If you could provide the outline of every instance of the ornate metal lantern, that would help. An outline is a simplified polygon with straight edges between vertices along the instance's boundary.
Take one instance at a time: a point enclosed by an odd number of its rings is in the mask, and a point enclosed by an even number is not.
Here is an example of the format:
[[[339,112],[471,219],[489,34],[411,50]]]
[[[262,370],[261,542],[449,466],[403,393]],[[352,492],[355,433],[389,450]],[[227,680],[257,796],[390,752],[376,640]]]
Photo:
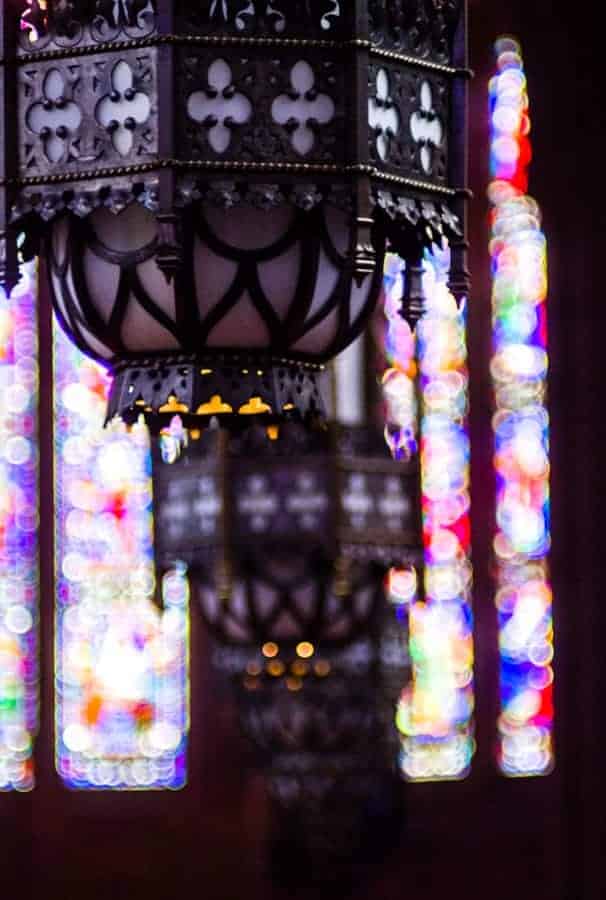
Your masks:
[[[381,431],[363,427],[340,428],[310,433],[295,423],[284,426],[272,440],[260,425],[230,438],[219,430],[208,429],[189,436],[189,444],[172,464],[161,461],[162,445],[155,446],[153,472],[156,532],[155,549],[157,564],[165,572],[179,560],[187,565],[198,592],[205,618],[221,642],[232,646],[274,643],[291,655],[300,641],[339,649],[368,634],[369,624],[383,602],[381,575],[390,564],[420,566],[422,559],[418,462],[396,462],[389,457]]]
[[[295,692],[276,679],[268,680],[256,689],[238,689],[239,718],[245,735],[253,742],[272,804],[271,862],[276,876],[318,888],[328,883],[343,890],[345,883],[362,879],[377,860],[389,853],[398,842],[403,825],[403,785],[395,771],[396,745],[392,698],[386,695],[378,641],[365,665],[346,665],[321,678],[312,676]],[[400,664],[399,679],[406,677],[406,665]]]
[[[159,577],[180,562],[186,565],[205,620],[217,642],[220,668],[239,678],[250,676],[249,663],[258,675],[297,676],[298,664],[321,651],[324,660],[341,659],[356,642],[367,658],[385,605],[384,575],[390,565],[422,567],[419,481],[416,460],[400,463],[390,459],[380,430],[361,426],[310,432],[291,422],[272,440],[261,425],[231,436],[216,428],[196,433],[172,465],[162,461],[162,445],[155,445],[153,471],[156,532],[154,544]],[[310,672],[317,657],[306,667]]]
[[[161,445],[156,445],[153,465],[157,556],[161,569],[173,568],[177,559],[187,563],[192,589],[214,640],[213,664],[235,691],[241,726],[255,747],[274,808],[275,866],[299,879],[310,864],[317,879],[359,876],[364,856],[376,849],[385,853],[401,819],[400,790],[394,768],[397,741],[393,724],[393,706],[407,678],[407,634],[385,600],[384,573],[391,563],[419,565],[421,556],[417,462],[399,463],[389,458],[381,431],[360,426],[310,432],[293,423],[283,426],[273,441],[259,425],[234,436],[211,428],[192,438],[171,466],[161,460]]]
[[[9,0],[0,11],[0,229],[2,282],[10,289],[18,279],[18,257],[44,252],[56,314],[79,348],[108,365],[115,375],[108,413],[132,421],[142,413],[156,431],[178,412],[188,425],[216,414],[234,422],[242,415],[309,418],[324,413],[322,365],[359,335],[379,294],[386,245],[413,262],[426,244],[448,237],[454,242],[452,286],[466,291],[464,236],[465,126],[465,0],[203,0]]]

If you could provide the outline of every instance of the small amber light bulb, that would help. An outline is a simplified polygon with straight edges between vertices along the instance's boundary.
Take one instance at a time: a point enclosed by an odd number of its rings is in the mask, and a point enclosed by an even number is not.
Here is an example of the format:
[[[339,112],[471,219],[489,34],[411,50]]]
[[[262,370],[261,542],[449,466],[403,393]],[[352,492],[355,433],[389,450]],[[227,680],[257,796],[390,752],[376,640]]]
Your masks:
[[[315,674],[319,677],[326,677],[329,673],[331,669],[330,663],[325,660],[320,660],[316,662],[314,668]]]
[[[284,664],[279,660],[273,660],[270,661],[267,665],[267,670],[269,674],[275,677],[279,677],[284,674],[285,668]]]
[[[296,648],[297,655],[304,659],[308,659],[314,655],[315,651],[314,645],[309,642],[305,641],[299,643]]]
[[[267,658],[273,658],[277,656],[279,652],[279,648],[277,644],[273,642],[268,642],[263,645],[262,650],[263,655]]]

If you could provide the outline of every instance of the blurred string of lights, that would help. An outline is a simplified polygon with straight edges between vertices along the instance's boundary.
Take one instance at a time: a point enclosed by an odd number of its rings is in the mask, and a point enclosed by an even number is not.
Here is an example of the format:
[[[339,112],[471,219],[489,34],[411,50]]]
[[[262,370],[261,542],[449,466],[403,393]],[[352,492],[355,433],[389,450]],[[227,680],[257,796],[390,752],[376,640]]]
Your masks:
[[[37,500],[38,474],[37,431],[38,373],[37,353],[36,272],[35,265],[22,265],[21,278],[9,301],[0,287],[0,790],[30,790],[34,785],[32,747],[38,719],[38,690],[37,631],[38,609],[38,504]]]
[[[58,773],[71,788],[105,789],[179,788],[185,784],[188,723],[189,585],[182,566],[164,576],[162,587],[164,611],[159,611],[152,600],[155,588],[152,543],[153,531],[149,433],[142,423],[129,430],[117,420],[102,429],[109,380],[100,367],[82,355],[55,325],[54,334],[56,491],[56,570],[57,586],[56,657],[56,752]]]
[[[402,692],[395,721],[402,738],[401,768],[406,778],[415,781],[461,779],[468,774],[475,745],[473,734],[473,636],[469,523],[469,444],[466,424],[468,391],[465,307],[459,308],[447,285],[450,252],[436,247],[425,259],[424,285],[427,309],[414,334],[400,314],[405,266],[397,256],[388,258],[385,278],[386,350],[391,366],[384,374],[383,387],[386,406],[386,440],[395,458],[409,459],[416,451],[420,436],[424,554],[424,593],[419,597],[416,572],[409,569],[393,569],[388,576],[387,591],[401,619],[407,619],[413,680]]]
[[[491,369],[496,407],[493,423],[495,444],[494,459],[497,483],[495,554],[496,564],[496,603],[499,627],[501,709],[498,726],[498,759],[501,770],[512,777],[548,773],[553,765],[553,638],[552,601],[548,564],[550,541],[549,502],[549,421],[545,404],[548,367],[546,313],[547,280],[546,247],[538,204],[526,194],[531,154],[527,86],[519,44],[505,37],[496,43],[497,72],[490,82],[491,148],[491,226],[493,350]]]

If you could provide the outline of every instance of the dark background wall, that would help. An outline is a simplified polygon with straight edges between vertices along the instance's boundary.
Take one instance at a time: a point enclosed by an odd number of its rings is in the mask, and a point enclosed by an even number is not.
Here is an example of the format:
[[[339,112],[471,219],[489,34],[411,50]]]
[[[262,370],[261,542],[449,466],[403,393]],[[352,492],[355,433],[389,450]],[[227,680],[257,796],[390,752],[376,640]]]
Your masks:
[[[537,896],[592,899],[606,896],[606,880],[600,859],[605,835],[603,750],[606,725],[600,701],[604,689],[602,588],[606,562],[603,525],[604,478],[602,474],[605,440],[601,378],[605,333],[602,262],[606,237],[602,163],[606,148],[600,37],[591,21],[592,7],[542,2],[499,4],[483,1],[473,6],[472,31],[473,65],[478,74],[474,94],[482,93],[489,65],[490,40],[501,31],[516,34],[522,41],[530,89],[534,155],[530,189],[542,206],[549,245],[550,297],[549,301],[552,439],[553,572],[557,650],[558,768],[546,785],[548,799],[540,806],[533,786],[513,785],[503,808],[509,834],[502,847],[502,871],[505,876],[515,851],[519,823],[534,819],[536,845],[542,842],[541,863],[536,855],[520,862],[527,874],[511,896],[530,897],[533,879]],[[480,499],[487,481],[486,343],[487,258],[480,256],[482,245],[485,120],[480,106],[472,128],[472,182],[477,195],[473,216],[475,308],[472,324],[476,499]],[[483,578],[487,577],[483,503],[476,501],[474,525],[478,587],[475,609],[483,609]],[[516,789],[525,797],[516,813],[510,803]],[[540,887],[540,868],[545,865],[545,886],[554,877],[550,890]],[[488,889],[489,871],[482,873]]]
[[[597,900],[606,896],[601,857],[606,831],[604,819],[605,665],[602,586],[606,573],[603,498],[606,440],[600,375],[606,354],[603,287],[606,250],[603,161],[605,152],[601,33],[587,4],[568,4],[564,13],[547,0],[480,1],[472,4],[472,64],[477,74],[471,95],[471,179],[475,195],[471,230],[474,285],[470,317],[472,395],[475,603],[478,632],[478,752],[472,777],[462,784],[411,786],[408,791],[408,826],[398,849],[350,896],[394,900],[413,894],[426,900],[463,898],[499,900]],[[495,626],[490,589],[489,553],[491,473],[488,362],[490,330],[485,188],[487,177],[486,84],[491,71],[493,38],[506,31],[522,40],[531,94],[534,150],[531,190],[543,207],[550,259],[551,398],[553,457],[553,564],[557,651],[558,765],[548,779],[510,781],[496,776],[491,758],[496,706]],[[39,790],[28,796],[0,796],[0,884],[15,887],[14,897],[133,898],[203,897],[207,900],[273,898],[284,896],[269,880],[263,865],[268,812],[262,781],[250,772],[248,750],[238,737],[233,709],[208,670],[201,624],[193,622],[194,702],[193,767],[189,790],[175,795],[71,795],[58,786],[49,761],[41,770]],[[301,894],[314,900],[313,890]]]

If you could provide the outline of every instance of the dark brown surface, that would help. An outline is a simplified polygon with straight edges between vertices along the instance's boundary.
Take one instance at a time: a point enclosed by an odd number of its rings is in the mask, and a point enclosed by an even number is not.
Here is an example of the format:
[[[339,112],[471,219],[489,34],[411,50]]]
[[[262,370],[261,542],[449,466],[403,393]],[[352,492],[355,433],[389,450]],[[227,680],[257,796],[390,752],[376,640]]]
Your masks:
[[[408,827],[398,851],[375,871],[373,885],[360,885],[350,896],[380,900],[466,898],[474,900],[601,900],[606,894],[601,860],[604,837],[603,749],[606,735],[601,699],[604,679],[602,581],[606,573],[602,518],[602,459],[606,446],[600,373],[605,336],[602,288],[604,209],[601,158],[604,151],[599,36],[570,4],[565,18],[546,0],[505,3],[482,0],[472,10],[472,62],[477,74],[472,93],[472,185],[477,195],[472,214],[474,293],[471,311],[476,612],[480,646],[477,665],[479,750],[472,778],[461,784],[412,786],[408,792]],[[557,643],[558,766],[554,775],[544,780],[508,781],[494,774],[491,752],[496,695],[495,629],[488,569],[491,471],[488,402],[489,297],[484,192],[486,177],[486,83],[491,67],[491,42],[502,30],[517,34],[523,42],[531,93],[535,161],[530,188],[542,204],[550,245],[554,555]],[[65,899],[202,897],[206,900],[251,900],[282,897],[264,872],[263,843],[267,828],[267,808],[261,780],[249,774],[247,750],[238,737],[232,708],[210,676],[200,625],[195,622],[193,656],[195,664],[192,779],[188,791],[173,795],[77,795],[62,791],[48,767],[42,770],[39,789],[30,796],[0,796],[1,883],[24,885],[17,897],[55,897]],[[300,896],[314,900],[317,892],[306,890]]]

